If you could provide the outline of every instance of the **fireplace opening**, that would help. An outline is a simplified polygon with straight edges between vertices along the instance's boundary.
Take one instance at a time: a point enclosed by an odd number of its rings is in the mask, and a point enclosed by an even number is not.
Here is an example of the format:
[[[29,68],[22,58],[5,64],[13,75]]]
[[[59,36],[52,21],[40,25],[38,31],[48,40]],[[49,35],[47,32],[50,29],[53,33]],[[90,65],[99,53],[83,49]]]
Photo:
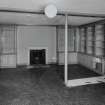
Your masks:
[[[46,56],[45,53],[45,49],[39,49],[41,50],[37,49],[39,50],[30,50],[30,65],[41,64],[45,64],[46,58],[45,60]]]

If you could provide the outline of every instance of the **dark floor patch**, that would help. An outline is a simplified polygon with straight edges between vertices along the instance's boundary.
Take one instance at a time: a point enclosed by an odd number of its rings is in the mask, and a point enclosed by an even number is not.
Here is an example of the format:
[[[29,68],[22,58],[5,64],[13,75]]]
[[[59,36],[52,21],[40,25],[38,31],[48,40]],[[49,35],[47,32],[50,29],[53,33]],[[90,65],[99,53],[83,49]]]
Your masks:
[[[9,69],[1,70],[0,73],[0,105],[105,105],[105,84],[100,84],[83,86],[79,87],[69,88],[65,87],[63,80],[60,77],[57,72],[57,67],[50,67],[52,68],[35,69],[37,68],[31,69],[21,68],[13,69]]]
[[[74,79],[86,78],[91,77],[99,76],[101,75],[87,68],[80,65],[71,65],[69,66],[68,67],[68,78],[69,80]],[[64,66],[58,66],[58,72],[61,77],[64,78]]]

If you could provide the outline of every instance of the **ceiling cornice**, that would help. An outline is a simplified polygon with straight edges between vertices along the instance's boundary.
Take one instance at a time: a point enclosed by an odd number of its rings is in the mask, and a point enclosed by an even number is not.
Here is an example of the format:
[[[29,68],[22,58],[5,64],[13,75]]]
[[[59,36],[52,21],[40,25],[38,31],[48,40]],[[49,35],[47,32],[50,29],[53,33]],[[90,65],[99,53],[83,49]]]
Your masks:
[[[82,17],[86,17],[99,18],[105,18],[105,14],[96,14],[82,13],[72,12],[58,11],[57,15],[65,16],[66,13],[68,16],[73,16]],[[35,11],[31,11],[19,10],[11,10],[7,9],[9,10],[4,9],[0,9],[0,12],[4,12],[7,13],[5,12],[12,13],[19,13],[32,14],[36,14],[41,15],[45,14],[43,10],[39,11],[40,12]]]

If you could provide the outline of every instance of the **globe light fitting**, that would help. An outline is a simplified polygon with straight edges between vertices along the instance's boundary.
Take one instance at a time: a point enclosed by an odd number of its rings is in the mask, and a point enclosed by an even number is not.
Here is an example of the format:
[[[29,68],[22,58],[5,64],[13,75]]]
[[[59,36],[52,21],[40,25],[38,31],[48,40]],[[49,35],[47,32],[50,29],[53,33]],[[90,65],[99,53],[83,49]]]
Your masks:
[[[45,15],[49,18],[54,18],[57,14],[57,8],[55,7],[56,6],[51,4],[45,7]]]

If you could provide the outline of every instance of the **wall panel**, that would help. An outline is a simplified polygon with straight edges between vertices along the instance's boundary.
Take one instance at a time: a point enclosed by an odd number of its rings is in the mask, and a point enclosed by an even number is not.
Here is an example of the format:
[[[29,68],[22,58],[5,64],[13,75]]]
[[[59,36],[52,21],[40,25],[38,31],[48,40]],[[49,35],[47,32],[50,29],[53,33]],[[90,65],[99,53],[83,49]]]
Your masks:
[[[11,67],[16,67],[16,42],[15,44],[16,40],[16,26],[14,25],[1,25],[0,28],[0,66],[3,67],[8,67],[6,68]]]
[[[77,58],[77,53],[73,53],[75,52],[71,53],[68,53],[68,64],[77,64],[78,63]],[[58,56],[59,62],[57,62],[61,65],[64,65],[64,53],[59,53],[59,58]]]

